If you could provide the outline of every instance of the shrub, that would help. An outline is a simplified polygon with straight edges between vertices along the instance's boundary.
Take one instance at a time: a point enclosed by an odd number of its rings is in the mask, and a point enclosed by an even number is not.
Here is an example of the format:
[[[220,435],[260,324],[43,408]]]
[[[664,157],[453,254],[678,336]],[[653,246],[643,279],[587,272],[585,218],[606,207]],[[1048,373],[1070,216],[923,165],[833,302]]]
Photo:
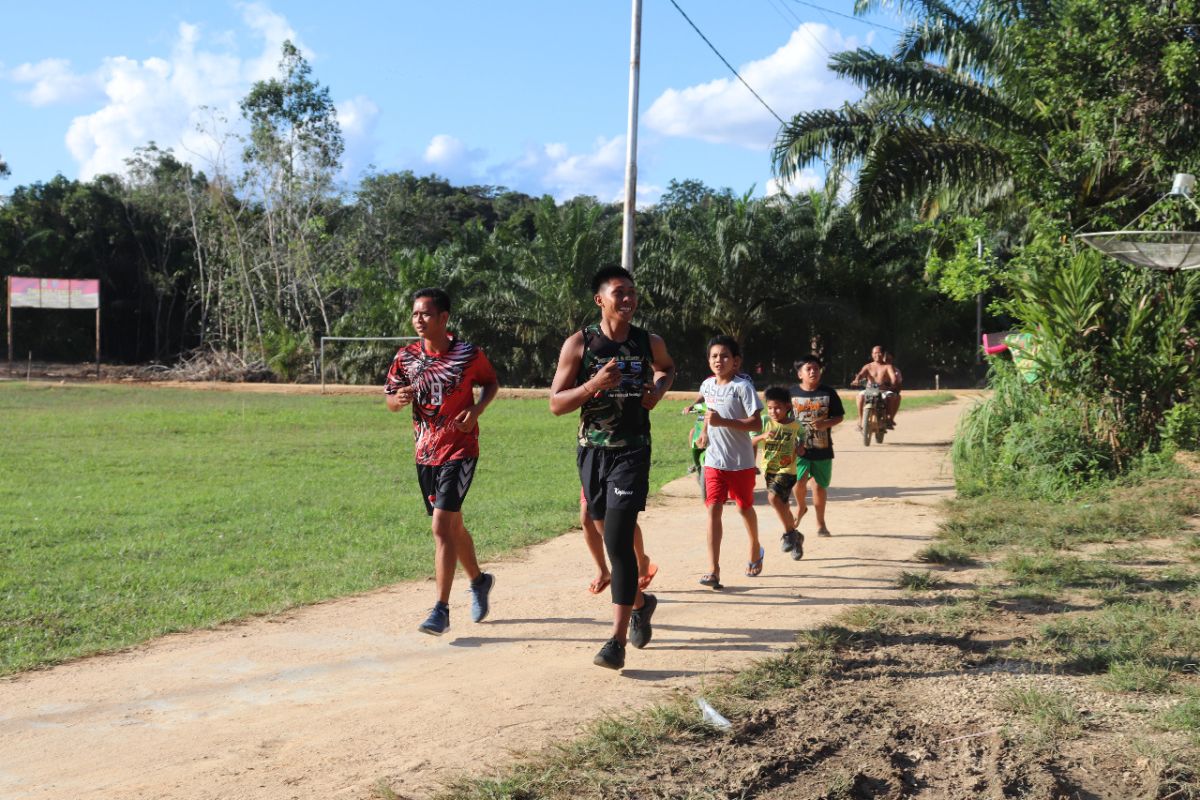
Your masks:
[[[1165,414],[1161,430],[1162,440],[1180,450],[1195,450],[1200,449],[1200,402],[1192,401],[1175,405]]]

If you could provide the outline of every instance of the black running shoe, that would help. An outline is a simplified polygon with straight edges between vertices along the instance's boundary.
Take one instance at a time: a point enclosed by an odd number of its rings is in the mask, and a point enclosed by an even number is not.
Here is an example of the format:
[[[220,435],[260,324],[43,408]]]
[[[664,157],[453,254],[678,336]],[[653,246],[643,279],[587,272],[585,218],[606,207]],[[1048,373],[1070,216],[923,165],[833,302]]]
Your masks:
[[[797,538],[799,535],[797,531],[793,529],[782,534],[780,544],[782,552],[788,553],[793,552],[796,546]]]
[[[630,619],[629,634],[629,644],[638,649],[642,649],[648,645],[652,637],[651,619],[657,605],[656,596],[649,594],[643,594],[644,604],[641,608],[633,611]]]
[[[796,540],[795,545],[791,552],[791,557],[795,560],[802,560],[804,552],[803,547],[804,537],[802,533],[795,531]]]
[[[625,645],[614,639],[609,639],[602,647],[592,661],[595,665],[618,671],[624,667],[625,659]]]

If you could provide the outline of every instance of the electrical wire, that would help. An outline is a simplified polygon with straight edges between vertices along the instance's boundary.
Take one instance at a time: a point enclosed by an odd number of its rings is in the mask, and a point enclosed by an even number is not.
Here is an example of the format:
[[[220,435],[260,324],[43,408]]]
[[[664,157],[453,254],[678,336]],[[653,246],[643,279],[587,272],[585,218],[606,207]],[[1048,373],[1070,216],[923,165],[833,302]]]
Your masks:
[[[732,73],[778,122],[782,125],[786,125],[786,123],[749,84],[720,52],[683,10],[675,0],[670,0],[671,3],[680,14],[700,37]]]
[[[818,10],[824,13],[831,14],[858,22],[866,25],[875,27],[902,35],[903,31],[878,23],[872,22],[863,18],[847,14],[823,7],[804,0],[790,0],[791,2]]]

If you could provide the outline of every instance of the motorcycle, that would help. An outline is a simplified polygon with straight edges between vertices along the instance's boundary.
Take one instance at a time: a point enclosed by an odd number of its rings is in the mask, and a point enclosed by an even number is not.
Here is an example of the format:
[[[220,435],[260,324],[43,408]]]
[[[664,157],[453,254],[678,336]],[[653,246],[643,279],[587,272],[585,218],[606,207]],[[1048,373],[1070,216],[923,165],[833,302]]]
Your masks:
[[[878,383],[868,381],[863,391],[863,400],[861,426],[864,446],[869,446],[873,437],[876,443],[882,443],[887,429],[886,399]]]

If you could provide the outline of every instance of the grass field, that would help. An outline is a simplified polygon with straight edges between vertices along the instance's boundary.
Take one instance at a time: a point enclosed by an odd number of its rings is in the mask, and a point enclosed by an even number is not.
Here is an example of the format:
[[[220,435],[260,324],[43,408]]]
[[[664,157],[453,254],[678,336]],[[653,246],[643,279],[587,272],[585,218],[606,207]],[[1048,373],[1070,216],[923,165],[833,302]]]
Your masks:
[[[0,674],[130,645],[159,635],[334,597],[432,574],[432,541],[415,479],[409,414],[387,414],[379,397],[224,393],[137,387],[0,384],[0,631]],[[575,524],[579,489],[574,463],[575,415],[553,418],[544,399],[497,401],[483,417],[481,463],[465,511],[482,560],[554,536]],[[652,490],[683,473],[689,461],[685,436],[692,418],[679,415],[680,403],[663,403],[653,414],[655,437]],[[952,398],[947,394],[914,400],[906,409]]]

